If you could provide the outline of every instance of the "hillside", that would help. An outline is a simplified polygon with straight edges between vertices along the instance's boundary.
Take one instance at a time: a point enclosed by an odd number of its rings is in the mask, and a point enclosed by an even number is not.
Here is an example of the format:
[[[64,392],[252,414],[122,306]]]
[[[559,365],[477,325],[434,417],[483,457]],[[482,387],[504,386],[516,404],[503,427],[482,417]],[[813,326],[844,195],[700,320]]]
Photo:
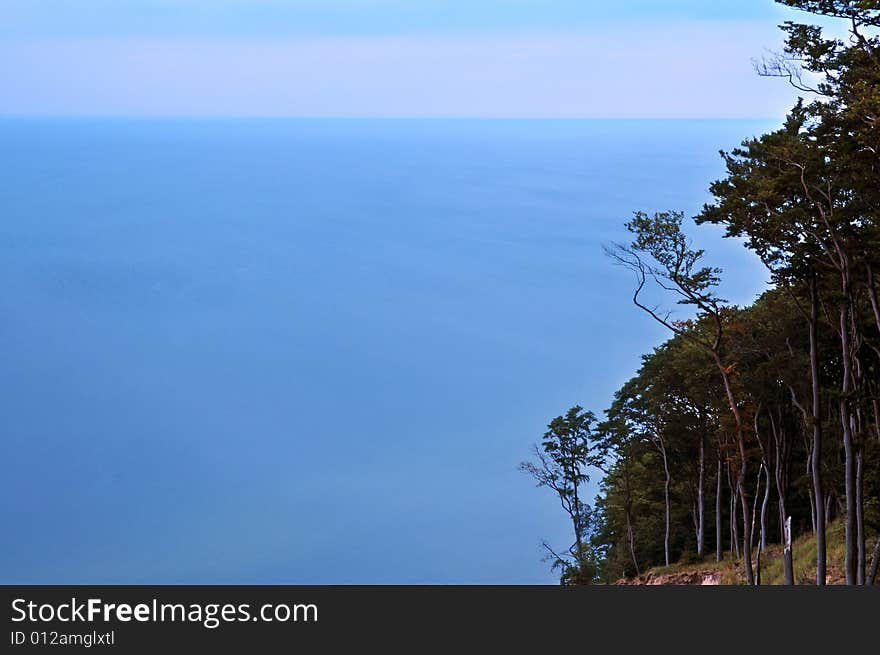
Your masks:
[[[637,579],[620,579],[616,584],[623,585],[734,585],[745,584],[741,561],[729,557],[718,564],[713,557],[700,562],[691,564],[675,564],[668,567],[657,567],[650,569]],[[837,521],[829,525],[827,533],[827,562],[828,584],[844,584],[844,568],[845,544],[844,525],[842,521]],[[811,535],[804,535],[793,543],[793,565],[796,584],[813,585],[815,580],[815,538]],[[782,546],[770,543],[760,559],[760,580],[763,585],[783,585],[783,569]]]

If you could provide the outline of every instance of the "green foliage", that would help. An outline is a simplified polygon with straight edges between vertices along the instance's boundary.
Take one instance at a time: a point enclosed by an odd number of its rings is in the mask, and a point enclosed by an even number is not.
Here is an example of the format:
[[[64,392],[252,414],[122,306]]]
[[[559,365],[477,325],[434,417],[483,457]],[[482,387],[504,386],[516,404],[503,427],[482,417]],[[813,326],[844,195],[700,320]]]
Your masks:
[[[733,529],[755,525],[754,548],[764,537],[763,579],[782,581],[780,547],[783,521],[791,516],[795,540],[795,580],[815,581],[817,544],[808,536],[815,524],[814,482],[820,481],[831,516],[850,512],[828,532],[829,575],[839,577],[843,565],[854,575],[858,523],[867,539],[880,532],[880,187],[880,2],[873,0],[779,0],[808,14],[841,19],[849,31],[848,39],[828,38],[821,27],[790,21],[782,26],[787,41],[783,53],[758,65],[761,74],[784,78],[805,93],[778,129],[748,140],[730,152],[721,152],[727,173],[709,187],[714,199],[704,207],[694,222],[723,226],[728,236],[740,238],[770,270],[774,286],[748,307],[730,307],[717,293],[721,270],[704,264],[705,253],[691,244],[682,212],[637,213],[625,224],[633,240],[605,251],[637,276],[633,303],[671,331],[672,337],[643,358],[639,371],[619,389],[601,421],[578,406],[552,421],[530,473],[557,493],[573,522],[577,542],[563,557],[551,552],[564,584],[637,575],[664,560],[667,537],[672,557],[697,567],[716,554],[716,526],[721,527],[721,551],[730,547]],[[591,466],[605,473],[592,513],[577,493]],[[679,319],[642,299],[649,286],[693,314]],[[699,540],[699,498],[703,498],[704,540]],[[746,522],[731,499],[746,503]],[[814,481],[811,458],[820,437]],[[762,514],[760,501],[769,487],[767,511]],[[859,471],[862,495],[853,481]]]
[[[540,447],[534,447],[534,460],[521,463],[520,469],[533,477],[539,487],[546,487],[553,491],[572,524],[574,540],[567,550],[559,553],[545,541],[545,546],[552,569],[560,572],[560,579],[563,584],[586,584],[594,579],[598,570],[598,559],[591,545],[590,536],[593,529],[592,511],[581,495],[583,486],[589,479],[587,468],[602,461],[603,445],[594,439],[592,427],[596,416],[577,405],[549,422]]]
[[[684,214],[680,212],[660,212],[650,216],[643,212],[636,212],[634,218],[626,223],[626,227],[635,237],[631,245],[632,252],[649,254],[660,266],[648,266],[648,272],[658,280],[666,280],[674,284],[682,293],[678,303],[699,305],[700,300],[712,302],[720,301],[710,292],[719,282],[720,269],[708,267],[698,267],[705,251],[693,249],[682,228]]]

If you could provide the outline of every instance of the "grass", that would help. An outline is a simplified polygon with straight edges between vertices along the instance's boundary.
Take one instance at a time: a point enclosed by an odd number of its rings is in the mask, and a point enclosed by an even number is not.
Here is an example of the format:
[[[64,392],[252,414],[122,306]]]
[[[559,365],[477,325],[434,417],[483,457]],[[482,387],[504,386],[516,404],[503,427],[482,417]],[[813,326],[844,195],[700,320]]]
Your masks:
[[[828,584],[843,584],[845,580],[845,527],[843,521],[837,521],[828,525],[826,532],[826,571]],[[792,545],[794,579],[796,584],[815,585],[816,567],[816,539],[811,533],[797,539]],[[762,584],[779,585],[784,584],[784,575],[782,547],[777,545],[770,548],[762,555]]]
[[[679,563],[666,567],[654,567],[642,575],[644,579],[649,573],[655,576],[694,573],[719,573],[722,585],[735,585],[746,584],[742,559],[733,558],[730,553],[725,553],[725,559],[721,562],[715,562],[714,555],[696,563]],[[827,584],[842,584],[846,581],[844,575],[845,549],[845,527],[843,521],[839,520],[830,524],[826,530],[827,576]],[[792,543],[794,580],[797,585],[811,585],[815,583],[816,563],[816,539],[811,533],[797,539]],[[783,547],[778,544],[769,544],[761,556],[761,585],[780,585],[784,584]],[[752,562],[756,566],[757,548],[753,553]],[[868,543],[873,544],[873,540],[869,538]]]

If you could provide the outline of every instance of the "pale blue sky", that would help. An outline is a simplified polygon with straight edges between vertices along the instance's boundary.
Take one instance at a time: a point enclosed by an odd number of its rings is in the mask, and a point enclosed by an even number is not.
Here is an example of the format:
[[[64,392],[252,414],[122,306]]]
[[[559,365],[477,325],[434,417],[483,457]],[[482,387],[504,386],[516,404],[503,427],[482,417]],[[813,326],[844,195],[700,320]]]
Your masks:
[[[777,24],[789,14],[770,0],[621,0],[612,3],[577,0],[5,0],[0,7],[0,115],[229,116],[423,116],[649,118],[780,118],[795,96],[784,84],[755,77],[750,60],[782,44]]]
[[[549,28],[590,27],[598,23],[625,24],[635,21],[698,20],[772,20],[784,15],[784,10],[769,0],[623,0],[612,2],[589,0],[3,0],[1,28],[5,34],[118,36],[125,35],[240,35],[259,36],[285,34],[394,34],[414,32],[447,32]]]

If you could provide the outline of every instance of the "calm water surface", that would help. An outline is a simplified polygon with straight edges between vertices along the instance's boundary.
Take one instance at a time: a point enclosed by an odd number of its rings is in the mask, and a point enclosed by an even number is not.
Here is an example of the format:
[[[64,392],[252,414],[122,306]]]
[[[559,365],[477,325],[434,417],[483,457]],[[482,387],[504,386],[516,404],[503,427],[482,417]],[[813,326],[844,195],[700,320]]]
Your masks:
[[[342,121],[170,121],[0,120],[0,435],[5,463],[0,481],[0,582],[16,583],[554,583],[540,553],[542,537],[564,545],[568,532],[555,500],[516,470],[549,419],[576,402],[600,411],[663,333],[629,304],[630,276],[603,257],[600,245],[619,238],[631,210],[698,209],[721,166],[717,151],[767,127],[743,122]],[[731,272],[725,289],[732,300],[747,301],[761,286],[764,274],[739,246],[703,230],[698,236]]]

